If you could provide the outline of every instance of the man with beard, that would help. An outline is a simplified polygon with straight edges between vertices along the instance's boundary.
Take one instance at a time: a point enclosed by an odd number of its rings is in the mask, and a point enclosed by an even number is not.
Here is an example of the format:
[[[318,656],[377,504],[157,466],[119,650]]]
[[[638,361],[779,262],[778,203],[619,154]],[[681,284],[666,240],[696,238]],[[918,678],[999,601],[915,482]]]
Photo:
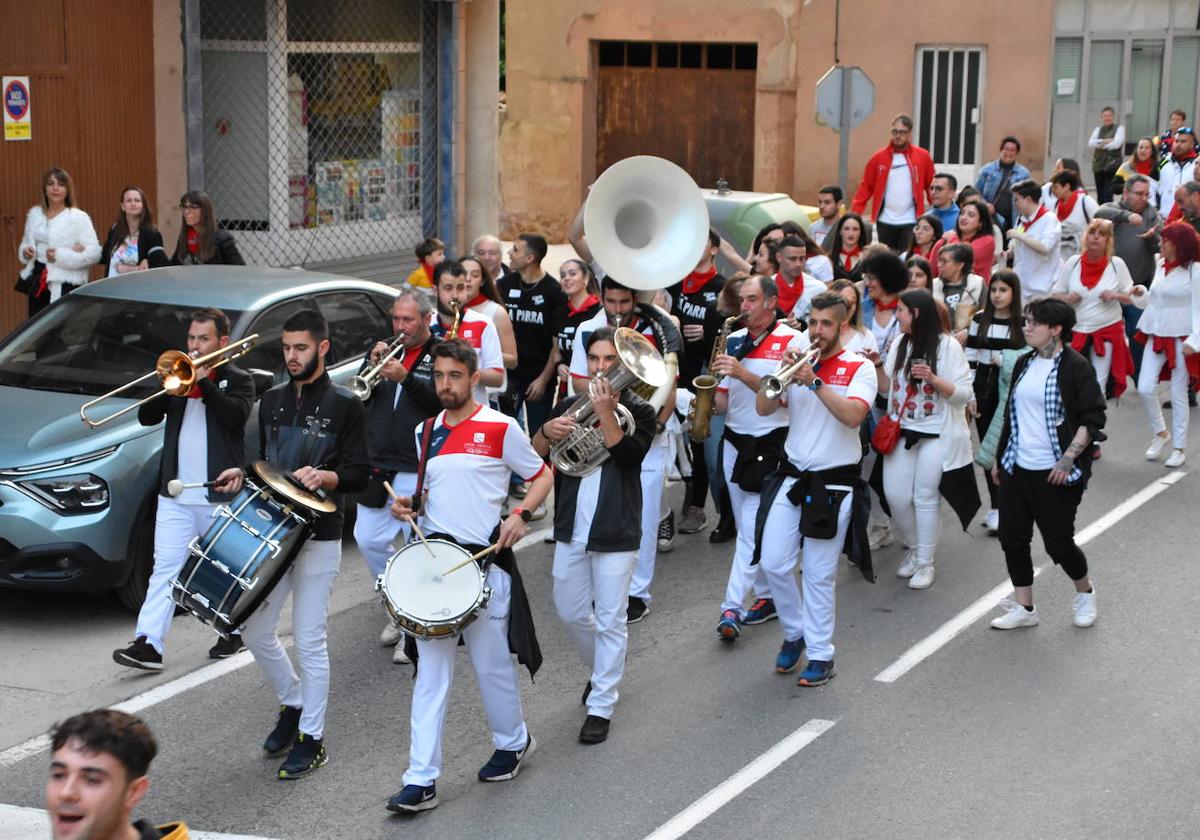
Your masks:
[[[392,514],[402,520],[420,512],[420,527],[429,539],[447,539],[474,553],[493,543],[499,546],[487,568],[487,583],[492,593],[483,614],[461,631],[480,689],[496,752],[477,775],[481,782],[512,780],[537,746],[523,718],[516,671],[509,654],[514,652],[533,676],[542,662],[528,603],[511,547],[525,534],[531,511],[517,508],[500,521],[511,472],[530,482],[526,503],[532,508],[544,502],[554,480],[516,421],[473,398],[479,377],[475,352],[462,340],[448,340],[433,347],[435,388],[443,411],[414,431],[422,450],[423,504],[414,504],[413,496],[399,496],[392,505]],[[425,640],[406,639],[409,653],[418,666],[411,707],[409,766],[403,777],[404,787],[387,801],[388,811],[412,813],[437,807],[436,782],[442,770],[442,732],[454,676],[457,640],[453,637]]]
[[[434,280],[438,311],[430,316],[431,333],[441,340],[450,336],[450,330],[455,329],[456,311],[461,313],[454,337],[461,339],[474,349],[477,355],[477,365],[480,374],[473,397],[481,405],[488,405],[487,389],[502,387],[505,376],[504,362],[498,334],[491,320],[485,316],[466,308],[467,299],[465,266],[456,261],[445,261],[437,267]]]
[[[287,780],[308,776],[327,762],[324,731],[330,672],[326,640],[328,601],[340,566],[344,493],[358,493],[367,487],[368,468],[363,407],[358,398],[332,382],[323,364],[330,345],[326,320],[316,309],[303,309],[286,319],[282,329],[282,348],[290,380],[266,391],[259,404],[259,436],[261,457],[283,469],[310,492],[329,493],[338,508],[317,518],[296,558],[266,600],[245,622],[242,637],[278,696],[281,707],[276,726],[263,744],[264,753],[273,757],[289,754],[278,770],[278,779]],[[290,593],[293,597],[292,619],[299,675],[276,633],[281,610]],[[237,494],[243,483],[243,470],[232,468],[218,475],[217,489]]]

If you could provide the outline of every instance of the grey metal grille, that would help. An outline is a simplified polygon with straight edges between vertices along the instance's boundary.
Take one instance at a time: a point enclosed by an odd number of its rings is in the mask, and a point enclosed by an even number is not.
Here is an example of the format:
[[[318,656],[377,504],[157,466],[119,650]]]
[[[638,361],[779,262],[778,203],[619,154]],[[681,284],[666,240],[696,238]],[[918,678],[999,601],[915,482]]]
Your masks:
[[[199,85],[189,85],[189,169],[192,186],[210,193],[222,226],[233,231],[248,263],[295,266],[408,250],[437,222],[438,4],[404,0],[185,0],[185,18],[189,45],[188,59],[199,62]]]

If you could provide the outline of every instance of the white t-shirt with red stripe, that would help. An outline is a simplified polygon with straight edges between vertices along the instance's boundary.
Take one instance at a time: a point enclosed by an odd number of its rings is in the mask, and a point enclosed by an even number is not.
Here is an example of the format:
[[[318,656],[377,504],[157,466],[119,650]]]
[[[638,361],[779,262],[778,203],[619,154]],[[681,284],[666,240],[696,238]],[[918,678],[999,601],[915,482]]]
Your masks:
[[[486,545],[500,519],[502,506],[509,492],[511,474],[515,473],[526,480],[533,480],[546,466],[515,419],[481,404],[473,415],[454,426],[446,425],[444,411],[438,414],[431,433],[424,478],[426,493],[420,524],[425,531],[446,533],[463,543]],[[423,422],[414,429],[419,452],[421,444]]]
[[[756,409],[757,393],[740,380],[726,375],[717,387],[728,395],[725,427],[736,433],[758,436],[788,425],[787,407],[781,406],[768,416],[760,416]],[[769,336],[764,339],[740,361],[750,373],[760,378],[774,373],[788,349],[803,352],[808,349],[810,342],[806,334],[793,329],[779,320]],[[730,334],[726,347],[728,355],[735,355],[747,341],[753,341],[744,328]]]
[[[789,429],[785,450],[790,461],[800,470],[822,470],[858,463],[863,456],[859,428],[845,425],[832,414],[813,390],[793,382],[787,390]],[[874,365],[863,357],[843,349],[838,355],[821,361],[815,367],[816,376],[823,381],[822,387],[849,399],[860,401],[868,407],[872,405],[877,391],[877,379]]]
[[[463,313],[458,330],[457,337],[465,341],[476,350],[478,361],[479,371],[493,370],[503,372],[505,371],[498,334],[490,318],[466,309]],[[430,315],[430,322],[434,335],[444,338],[448,328],[441,325],[437,311]],[[480,383],[473,391],[473,396],[476,402],[484,405],[488,404],[487,388]]]

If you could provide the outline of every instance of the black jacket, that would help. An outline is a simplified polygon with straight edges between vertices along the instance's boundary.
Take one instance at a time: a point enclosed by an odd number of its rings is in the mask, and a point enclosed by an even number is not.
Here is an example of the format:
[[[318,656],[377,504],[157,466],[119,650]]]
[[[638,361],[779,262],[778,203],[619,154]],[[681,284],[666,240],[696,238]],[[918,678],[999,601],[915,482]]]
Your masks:
[[[432,358],[429,351],[438,340],[431,336],[422,347],[420,353],[410,362],[411,367],[402,384],[382,379],[365,402],[367,448],[370,466],[392,472],[417,472],[418,456],[414,430],[422,421],[437,414],[442,408],[432,381]],[[369,354],[359,373],[371,366]],[[398,401],[395,394],[398,388],[401,392]]]
[[[366,447],[364,413],[360,400],[347,390],[333,384],[326,372],[302,389],[298,397],[294,385],[288,381],[272,388],[263,395],[259,408],[259,436],[261,457],[285,470],[291,471],[306,466],[337,472],[338,488],[328,494],[339,505],[335,512],[321,516],[313,527],[313,540],[340,539],[342,534],[344,495],[360,492],[366,488],[368,480],[368,461]]]
[[[633,434],[627,434],[615,445],[608,449],[610,456],[601,466],[600,485],[596,508],[586,546],[588,551],[605,552],[636,551],[640,546],[642,497],[640,476],[642,463],[655,436],[656,414],[650,404],[625,389],[620,396],[620,403],[630,410],[636,420]],[[559,542],[568,542],[572,539],[578,493],[581,479],[555,471],[555,500],[554,539]],[[572,397],[555,405],[551,417],[559,416],[576,403],[579,397]]]
[[[1085,486],[1090,477],[1095,446],[1108,438],[1103,431],[1106,421],[1106,401],[1098,384],[1090,361],[1067,344],[1062,351],[1063,356],[1059,366],[1057,379],[1065,420],[1057,429],[1060,450],[1065,452],[1080,427],[1087,426],[1091,441],[1075,461],[1082,473],[1081,486]],[[1007,401],[1004,407],[1004,422],[996,451],[998,463],[1007,448],[1010,437],[1010,411],[1017,383],[1035,354],[1031,352],[1018,358],[1014,365]]]
[[[160,231],[153,227],[146,227],[139,230],[138,241],[138,262],[147,261],[149,269],[166,266],[169,261],[163,245],[163,239]],[[116,225],[112,225],[103,246],[99,262],[105,275],[109,277],[109,263],[113,252],[119,243]]]
[[[198,382],[205,409],[207,440],[207,480],[214,480],[222,471],[245,463],[245,425],[254,403],[255,389],[251,375],[230,363],[214,370],[215,380],[204,378]],[[159,495],[167,496],[167,482],[178,477],[179,461],[178,456],[180,432],[188,397],[166,397],[143,404],[138,411],[138,420],[143,425],[152,427],[166,418],[166,427],[160,467]],[[210,489],[206,496],[211,503],[227,502],[233,498],[232,494],[219,493]]]
[[[228,231],[218,228],[214,234],[214,254],[212,258],[203,264],[245,265],[245,261],[238,250],[234,237]],[[170,265],[196,264],[202,261],[192,258],[183,248],[183,253],[177,245],[176,253],[172,255]]]

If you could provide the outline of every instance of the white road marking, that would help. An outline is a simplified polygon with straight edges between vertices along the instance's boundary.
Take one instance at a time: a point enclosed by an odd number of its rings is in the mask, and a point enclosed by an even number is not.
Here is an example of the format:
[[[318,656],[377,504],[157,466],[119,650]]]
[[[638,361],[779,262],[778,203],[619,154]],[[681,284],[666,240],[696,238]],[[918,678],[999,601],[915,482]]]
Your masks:
[[[1012,593],[1013,587],[1008,581],[998,585],[929,635],[912,646],[892,664],[875,676],[876,681],[887,683],[894,682],[924,660],[936,652],[997,605],[1001,599]],[[1171,487],[1186,476],[1187,472],[1175,472],[1155,481],[1077,533],[1076,544],[1083,546],[1103,533],[1140,507]],[[1047,566],[1039,566],[1034,571],[1035,578]]]
[[[514,551],[518,551],[532,545],[542,543],[545,536],[552,533],[553,528],[544,528],[539,530],[530,532],[513,546]]]
[[[50,819],[47,810],[0,804],[0,823],[4,828],[4,837],[8,840],[44,840],[51,835]],[[189,827],[188,833],[191,840],[270,840],[256,836],[197,831]]]
[[[645,840],[676,840],[694,828],[726,804],[780,766],[835,725],[834,721],[813,718],[665,823],[648,836]]]

